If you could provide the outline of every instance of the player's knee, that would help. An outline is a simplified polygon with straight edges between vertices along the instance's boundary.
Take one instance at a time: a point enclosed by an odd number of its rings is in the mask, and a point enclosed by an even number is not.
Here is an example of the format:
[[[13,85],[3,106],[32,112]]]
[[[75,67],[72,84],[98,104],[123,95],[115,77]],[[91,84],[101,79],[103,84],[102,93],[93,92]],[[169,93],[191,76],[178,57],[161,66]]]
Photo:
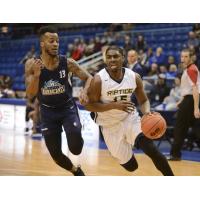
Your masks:
[[[79,155],[82,151],[82,146],[76,146],[78,147],[74,147],[70,148],[71,153],[73,153],[75,155]]]
[[[69,140],[68,141],[68,145],[69,149],[71,152],[72,153],[75,155],[79,155],[82,151],[83,146],[84,142],[81,134],[81,128],[77,127],[75,128],[74,126],[74,128],[70,130],[72,138]]]
[[[126,163],[121,165],[123,167],[128,171],[131,172],[136,171],[134,170],[138,169],[138,164],[134,156]]]
[[[69,144],[69,149],[71,152],[72,153],[75,155],[78,155],[82,152],[83,144],[84,143],[82,138],[78,140],[77,141],[70,145]]]

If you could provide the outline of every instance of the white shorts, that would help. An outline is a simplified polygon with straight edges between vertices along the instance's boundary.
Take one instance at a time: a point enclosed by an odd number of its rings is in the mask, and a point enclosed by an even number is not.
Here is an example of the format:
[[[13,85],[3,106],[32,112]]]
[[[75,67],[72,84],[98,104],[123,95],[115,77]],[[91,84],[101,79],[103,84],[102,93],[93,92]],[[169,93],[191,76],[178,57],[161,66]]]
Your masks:
[[[106,144],[112,156],[118,159],[120,164],[124,164],[128,162],[131,158],[133,154],[132,149],[135,142],[136,137],[142,132],[141,127],[141,119],[139,115],[137,115],[129,114],[127,118],[119,123],[113,126],[109,127],[102,127],[102,131],[105,141]]]

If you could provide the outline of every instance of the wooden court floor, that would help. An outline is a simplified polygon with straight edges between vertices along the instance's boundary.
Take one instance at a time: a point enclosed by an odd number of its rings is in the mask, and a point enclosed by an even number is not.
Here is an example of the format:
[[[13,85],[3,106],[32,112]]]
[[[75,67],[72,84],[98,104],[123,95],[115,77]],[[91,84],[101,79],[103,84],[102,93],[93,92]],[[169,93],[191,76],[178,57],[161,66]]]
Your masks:
[[[32,140],[29,136],[19,135],[11,133],[3,133],[0,129],[0,175],[2,176],[6,175],[7,176],[51,176],[71,176],[71,174],[58,166],[54,163],[49,154],[47,150],[43,139],[39,141],[37,140]],[[107,150],[99,150],[98,147],[89,147],[85,146],[82,153],[79,157],[73,155],[68,152],[66,143],[63,140],[63,152],[67,154],[72,160],[76,164],[80,163],[86,175],[91,176],[161,176],[160,172],[156,170],[150,159],[143,154],[136,154],[139,166],[138,170],[133,173],[126,172],[117,162],[114,158],[112,158]],[[176,176],[200,176],[200,162],[184,161],[178,162],[169,162]]]

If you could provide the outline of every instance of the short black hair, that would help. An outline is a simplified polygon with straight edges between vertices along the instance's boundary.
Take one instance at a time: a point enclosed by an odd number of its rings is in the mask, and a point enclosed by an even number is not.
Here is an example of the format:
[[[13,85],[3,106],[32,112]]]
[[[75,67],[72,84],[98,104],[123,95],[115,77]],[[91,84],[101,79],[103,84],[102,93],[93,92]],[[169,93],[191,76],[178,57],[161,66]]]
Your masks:
[[[123,56],[125,56],[125,53],[123,48],[113,45],[111,46],[110,46],[106,49],[105,54],[106,55],[109,50],[116,50]]]
[[[44,26],[39,29],[39,36],[40,40],[41,38],[44,34],[48,32],[53,33],[57,33],[58,31],[56,27],[50,25],[48,26]]]

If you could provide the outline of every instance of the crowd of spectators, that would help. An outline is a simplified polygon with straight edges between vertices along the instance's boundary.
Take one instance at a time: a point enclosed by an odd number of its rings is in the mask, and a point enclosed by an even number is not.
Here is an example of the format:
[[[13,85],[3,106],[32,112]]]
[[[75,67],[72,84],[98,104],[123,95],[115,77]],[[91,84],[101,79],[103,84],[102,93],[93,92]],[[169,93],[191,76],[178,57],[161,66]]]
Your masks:
[[[96,34],[96,36],[88,38],[80,37],[82,38],[75,38],[73,42],[66,44],[65,52],[67,57],[70,57],[77,61],[85,57],[87,57],[97,52],[99,52],[107,46],[110,45],[117,45],[123,47],[125,51],[125,55],[126,59],[125,66],[128,67],[132,67],[135,65],[138,71],[137,71],[144,79],[144,84],[147,90],[150,94],[151,92],[150,99],[155,106],[164,101],[165,97],[169,95],[170,90],[173,86],[175,87],[174,79],[178,77],[182,72],[180,66],[180,62],[175,55],[171,54],[172,55],[166,54],[165,50],[161,46],[157,46],[157,49],[153,48],[149,45],[142,34],[132,35],[125,32],[133,29],[134,24],[110,24],[107,28],[106,32],[100,34]],[[189,48],[193,55],[193,60],[196,65],[200,68],[200,25],[194,23],[193,30],[188,33],[188,39],[187,43],[183,44],[183,48]],[[21,58],[20,63],[25,63],[27,59],[32,57],[36,57],[37,53],[34,46],[31,46],[31,49]],[[9,89],[1,84],[1,96],[15,96],[13,93],[5,95],[3,90]],[[163,93],[161,97],[157,96],[154,91],[151,91],[152,88],[156,89],[163,90]],[[105,65],[101,64],[99,69],[93,69],[96,71],[89,70],[93,74]],[[12,84],[8,86],[12,89]],[[131,59],[132,59],[132,63],[129,63]]]

